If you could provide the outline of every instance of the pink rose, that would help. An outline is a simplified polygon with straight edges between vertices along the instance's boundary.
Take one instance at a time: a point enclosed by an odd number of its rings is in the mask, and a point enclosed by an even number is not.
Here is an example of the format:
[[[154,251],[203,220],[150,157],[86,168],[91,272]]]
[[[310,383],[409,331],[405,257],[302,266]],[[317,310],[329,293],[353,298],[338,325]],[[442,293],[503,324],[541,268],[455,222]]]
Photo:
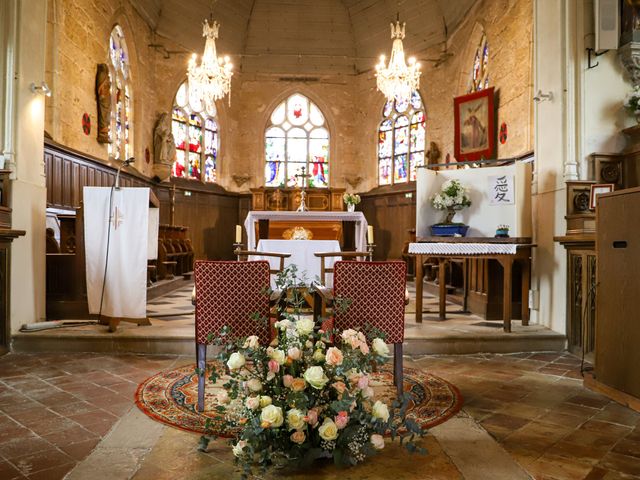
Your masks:
[[[269,359],[268,365],[269,371],[275,373],[279,372],[280,368],[280,365],[276,360],[272,359],[270,361]]]
[[[327,364],[336,366],[342,364],[343,360],[343,354],[338,348],[334,347],[330,347],[327,351],[325,356],[325,360]]]
[[[346,387],[345,383],[341,381],[337,381],[332,384],[332,386],[339,394],[343,394],[345,392],[346,388]]]
[[[302,444],[305,441],[306,437],[304,431],[295,431],[290,437],[291,441],[298,444]]]
[[[317,410],[313,409],[309,409],[311,410],[308,410],[307,414],[304,419],[309,425],[314,426],[318,423],[318,414]]]
[[[287,388],[289,388],[291,385],[293,381],[293,376],[291,375],[287,374],[283,376],[283,385]]]
[[[342,429],[346,427],[348,423],[349,419],[348,415],[346,411],[340,411],[334,420],[336,425],[338,429]]]
[[[358,388],[363,389],[367,388],[369,385],[369,377],[365,375],[361,377],[360,377],[357,382]]]
[[[363,354],[368,354],[370,350],[368,344],[365,342],[361,342],[360,345],[360,349]]]

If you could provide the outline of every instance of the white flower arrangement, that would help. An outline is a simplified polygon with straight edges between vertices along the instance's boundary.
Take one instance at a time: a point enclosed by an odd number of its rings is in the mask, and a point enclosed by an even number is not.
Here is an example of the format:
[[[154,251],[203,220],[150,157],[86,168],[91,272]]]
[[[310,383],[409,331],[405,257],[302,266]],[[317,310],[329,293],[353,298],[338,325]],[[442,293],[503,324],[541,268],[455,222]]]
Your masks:
[[[347,205],[356,205],[360,203],[361,201],[361,197],[357,194],[344,193],[343,198],[344,203]]]
[[[623,105],[629,112],[635,115],[640,115],[640,86],[636,85],[633,90],[626,95]]]
[[[468,189],[463,186],[459,181],[459,180],[447,180],[442,186],[439,192],[434,195],[431,199],[432,206],[437,210],[447,210],[447,215],[445,219],[442,223],[447,224],[451,224],[455,212],[471,205],[471,201],[468,193]]]

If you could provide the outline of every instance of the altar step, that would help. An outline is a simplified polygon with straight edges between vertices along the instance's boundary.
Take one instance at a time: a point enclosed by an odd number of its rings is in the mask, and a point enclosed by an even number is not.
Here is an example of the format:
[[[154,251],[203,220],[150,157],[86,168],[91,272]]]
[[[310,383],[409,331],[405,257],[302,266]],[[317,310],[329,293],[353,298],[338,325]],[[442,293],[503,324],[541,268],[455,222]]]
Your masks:
[[[426,314],[422,325],[415,324],[413,315],[408,315],[406,320],[404,355],[417,356],[435,354],[507,353],[548,351],[565,351],[566,336],[537,325],[523,327],[518,320],[512,323],[512,333],[503,333],[502,322],[487,322],[473,316],[452,313],[449,320],[442,322],[429,319],[430,315]],[[19,352],[91,352],[195,355],[194,323],[181,321],[169,322],[153,319],[151,327],[121,323],[116,333],[108,333],[105,326],[89,325],[26,333],[20,332],[12,336],[12,350]]]

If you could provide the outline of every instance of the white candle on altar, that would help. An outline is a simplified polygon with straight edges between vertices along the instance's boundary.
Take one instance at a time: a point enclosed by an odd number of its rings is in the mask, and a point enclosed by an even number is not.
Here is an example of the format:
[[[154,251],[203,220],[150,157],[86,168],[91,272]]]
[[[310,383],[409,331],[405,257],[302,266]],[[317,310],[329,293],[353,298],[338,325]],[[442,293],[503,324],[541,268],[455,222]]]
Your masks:
[[[240,244],[242,241],[242,229],[241,225],[236,225],[235,236],[235,243]]]
[[[368,244],[373,244],[374,242],[374,237],[373,226],[369,225],[368,227],[367,234],[367,240]]]

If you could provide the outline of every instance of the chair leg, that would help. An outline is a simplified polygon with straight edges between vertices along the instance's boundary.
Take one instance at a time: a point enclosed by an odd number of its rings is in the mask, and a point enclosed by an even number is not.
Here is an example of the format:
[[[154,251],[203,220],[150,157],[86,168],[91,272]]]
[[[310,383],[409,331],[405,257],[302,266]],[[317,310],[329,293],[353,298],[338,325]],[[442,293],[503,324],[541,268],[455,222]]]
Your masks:
[[[396,386],[397,390],[398,397],[402,396],[403,390],[403,343],[395,343],[394,346],[394,382]]]
[[[205,387],[206,372],[206,344],[196,344],[196,351],[197,367],[201,373],[199,374],[198,379],[198,390],[197,411],[202,412],[204,409]]]

